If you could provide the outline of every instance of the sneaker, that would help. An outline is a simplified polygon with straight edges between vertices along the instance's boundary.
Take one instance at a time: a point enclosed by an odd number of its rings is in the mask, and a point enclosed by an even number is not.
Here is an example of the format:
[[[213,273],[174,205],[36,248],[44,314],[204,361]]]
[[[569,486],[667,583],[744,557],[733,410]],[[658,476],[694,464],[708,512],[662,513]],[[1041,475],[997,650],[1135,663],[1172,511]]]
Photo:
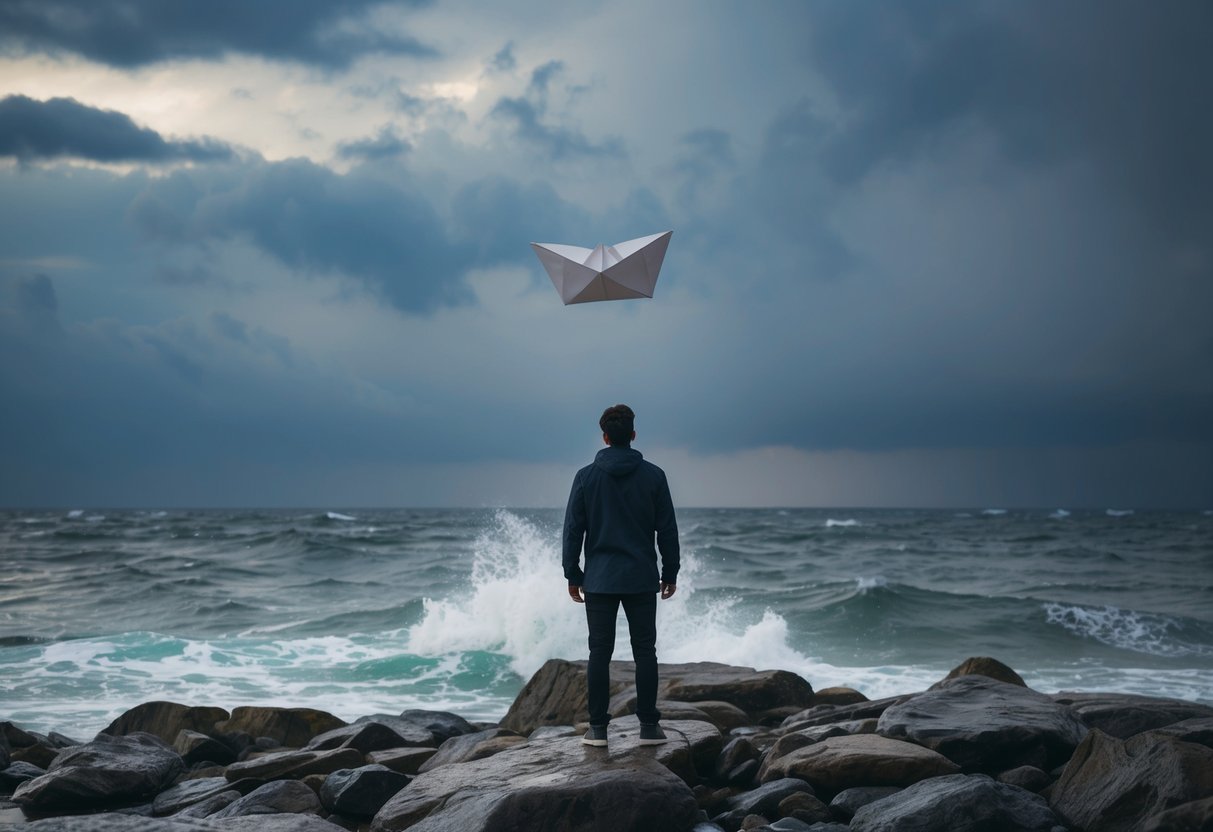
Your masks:
[[[586,745],[598,747],[606,747],[608,743],[607,740],[607,730],[606,726],[598,727],[591,726],[582,738],[582,743]]]
[[[641,724],[639,734],[639,745],[657,745],[667,742],[667,736],[658,724]]]

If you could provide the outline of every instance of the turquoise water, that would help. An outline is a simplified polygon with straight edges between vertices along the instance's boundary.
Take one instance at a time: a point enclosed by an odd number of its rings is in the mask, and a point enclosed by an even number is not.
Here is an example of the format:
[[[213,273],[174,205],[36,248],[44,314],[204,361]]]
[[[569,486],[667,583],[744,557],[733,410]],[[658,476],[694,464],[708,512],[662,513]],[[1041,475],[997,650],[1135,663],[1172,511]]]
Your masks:
[[[583,610],[567,600],[559,560],[559,511],[346,509],[337,511],[0,512],[0,717],[36,730],[88,737],[125,709],[152,698],[232,708],[244,704],[309,705],[345,718],[413,707],[452,709],[474,719],[499,719],[528,676],[550,657],[585,657]],[[992,655],[1015,667],[1037,690],[1104,689],[1181,697],[1213,703],[1213,517],[1204,513],[836,510],[681,510],[679,517],[685,558],[679,593],[659,607],[659,657],[664,661],[710,660],[795,670],[819,687],[848,684],[874,697],[922,689],[968,655]]]

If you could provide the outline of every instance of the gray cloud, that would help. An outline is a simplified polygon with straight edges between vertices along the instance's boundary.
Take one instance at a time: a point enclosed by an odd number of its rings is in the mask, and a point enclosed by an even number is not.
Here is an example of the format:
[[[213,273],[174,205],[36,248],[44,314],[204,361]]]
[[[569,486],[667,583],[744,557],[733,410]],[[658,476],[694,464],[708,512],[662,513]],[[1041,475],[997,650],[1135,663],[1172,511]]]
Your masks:
[[[346,67],[363,54],[379,52],[429,57],[436,54],[434,48],[410,36],[383,33],[366,17],[370,11],[389,5],[383,0],[267,0],[251,3],[240,0],[182,0],[170,3],[148,0],[38,0],[34,2],[7,2],[0,4],[0,45],[10,52],[72,52],[101,63],[130,68],[173,59],[216,59],[235,53],[336,68]],[[390,5],[425,5],[424,0],[401,0]]]
[[[10,95],[0,101],[0,156],[13,156],[23,161],[72,157],[102,162],[129,162],[209,161],[229,159],[234,155],[230,146],[212,139],[192,140],[167,140],[154,130],[139,127],[124,113],[91,107],[69,98],[54,98],[42,102],[22,95]]]
[[[347,160],[376,161],[399,158],[411,149],[409,143],[397,135],[391,126],[387,125],[380,130],[376,136],[339,144],[337,151],[339,157]]]
[[[554,162],[588,158],[627,159],[627,153],[622,141],[616,136],[607,136],[595,141],[574,128],[551,123],[548,119],[550,89],[554,81],[565,69],[562,61],[550,61],[533,70],[525,95],[518,97],[501,97],[490,110],[490,116],[510,126],[517,137],[540,151]]]

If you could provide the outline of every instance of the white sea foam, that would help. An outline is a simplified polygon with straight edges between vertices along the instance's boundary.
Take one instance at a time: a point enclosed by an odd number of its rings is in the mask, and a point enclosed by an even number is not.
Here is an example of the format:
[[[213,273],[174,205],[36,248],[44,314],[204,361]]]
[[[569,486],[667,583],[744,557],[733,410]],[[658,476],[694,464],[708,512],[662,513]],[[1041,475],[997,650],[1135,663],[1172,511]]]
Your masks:
[[[82,517],[84,514],[84,510],[76,509],[75,510],[71,510],[67,513],[67,517],[71,519],[76,519]]]
[[[1130,509],[1121,510],[1108,508],[1106,511],[1106,515],[1110,517],[1122,517],[1134,515],[1134,510]]]
[[[887,586],[887,580],[882,574],[869,577],[865,576],[860,576],[856,581],[856,587],[861,594],[873,589]]]
[[[988,508],[980,512],[984,515],[991,516],[999,516],[1007,514],[1007,510],[999,508]]]
[[[859,521],[854,519],[837,520],[835,519],[827,519],[824,525],[828,528],[837,527],[855,527],[861,525]]]
[[[1042,605],[1049,623],[1056,624],[1079,636],[1092,639],[1114,647],[1157,656],[1174,657],[1193,655],[1209,655],[1210,649],[1202,645],[1184,642],[1176,633],[1180,626],[1179,621],[1164,615],[1123,609],[1113,606],[1089,607],[1052,602]]]
[[[1071,512],[1064,509],[1058,508],[1053,513],[1049,515],[1051,518],[1058,519],[1062,519],[1071,516]]]
[[[496,530],[478,539],[471,578],[465,594],[446,599],[425,599],[423,620],[409,630],[408,652],[431,656],[476,650],[504,653],[512,669],[525,680],[551,657],[583,657],[587,654],[584,609],[567,598],[567,585],[553,566],[561,560],[554,535],[509,512],[500,511]],[[722,661],[750,666],[795,668],[805,666],[809,659],[789,646],[787,621],[769,609],[759,617],[744,614],[731,599],[708,601],[695,596],[695,577],[699,567],[693,552],[684,551],[676,596],[658,605],[658,654],[661,662]],[[615,657],[625,660],[632,658],[621,610]]]
[[[347,521],[353,521],[358,518],[332,511],[328,511],[325,515],[326,518],[330,520]]]

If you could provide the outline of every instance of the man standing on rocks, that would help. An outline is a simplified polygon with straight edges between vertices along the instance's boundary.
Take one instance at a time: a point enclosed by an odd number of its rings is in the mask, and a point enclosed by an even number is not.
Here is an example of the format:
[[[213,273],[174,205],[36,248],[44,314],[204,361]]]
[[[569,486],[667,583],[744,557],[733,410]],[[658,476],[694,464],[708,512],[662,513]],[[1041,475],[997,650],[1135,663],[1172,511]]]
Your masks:
[[[610,697],[609,666],[615,643],[617,610],[622,603],[627,618],[634,660],[641,745],[659,744],[666,741],[656,704],[658,669],[656,655],[656,594],[664,600],[674,596],[680,563],[678,533],[672,499],[664,472],[630,447],[635,435],[633,410],[622,403],[605,409],[599,423],[607,447],[599,451],[593,463],[577,471],[564,519],[562,558],[571,600],[585,604],[589,634],[589,660],[587,672],[589,729],[581,741],[588,745],[606,747]],[[585,570],[579,565],[584,544]],[[662,558],[658,574],[657,550]]]

